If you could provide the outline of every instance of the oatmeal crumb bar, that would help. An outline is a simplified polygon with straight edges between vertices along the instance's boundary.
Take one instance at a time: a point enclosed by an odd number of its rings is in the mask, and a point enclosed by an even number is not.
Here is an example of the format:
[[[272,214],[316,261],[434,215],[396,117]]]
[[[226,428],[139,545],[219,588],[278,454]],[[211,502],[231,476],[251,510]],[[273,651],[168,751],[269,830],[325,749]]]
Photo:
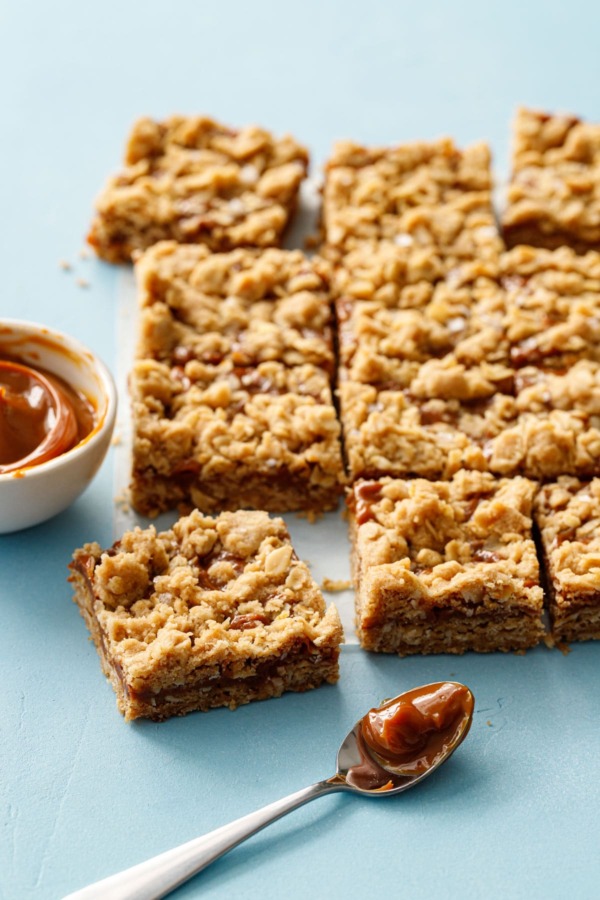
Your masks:
[[[341,361],[351,379],[370,384],[406,385],[407,373],[416,371],[420,363],[453,355],[456,360],[468,367],[486,362],[516,369],[532,365],[548,369],[565,370],[579,360],[600,361],[600,254],[592,252],[580,257],[567,246],[554,251],[522,246],[498,256],[494,263],[477,261],[462,264],[433,283],[422,281],[400,287],[393,280],[395,269],[390,265],[387,282],[365,265],[355,279],[343,269],[336,273],[339,294],[336,303]]]
[[[565,476],[550,484],[543,486],[536,498],[535,515],[541,538],[548,584],[550,618],[554,640],[565,641],[600,639],[600,479],[596,478],[588,482]]]
[[[387,475],[397,477],[415,475],[431,479],[448,478],[461,468],[484,470],[488,468],[485,443],[500,433],[514,418],[514,398],[501,394],[494,396],[494,383],[485,377],[485,372],[479,368],[476,379],[457,364],[452,380],[454,392],[482,390],[483,399],[468,404],[455,398],[415,397],[410,389],[382,388],[351,381],[342,381],[339,388],[341,416],[343,426],[345,454],[351,482],[360,478],[372,479]]]
[[[600,361],[600,253],[590,251],[583,255],[576,254],[571,248],[562,247],[553,251],[520,245],[500,257],[500,281],[505,294],[505,319],[503,325],[506,342],[510,349],[510,363],[516,367],[535,365],[547,368],[567,369],[579,360]]]
[[[135,123],[126,147],[124,169],[110,179],[97,200],[97,211],[88,239],[99,255],[110,262],[128,261],[134,253],[166,238],[186,243],[203,243],[216,252],[241,246],[261,246],[277,245],[296,205],[299,186],[306,173],[308,162],[307,151],[289,136],[277,140],[269,132],[254,126],[234,130],[209,118],[174,116],[161,123],[144,117]]]
[[[336,302],[339,340],[340,360],[351,378],[373,384],[404,384],[406,370],[412,368],[416,373],[420,365],[434,359],[440,360],[452,356],[467,367],[487,363],[510,363],[508,343],[505,326],[505,293],[492,281],[483,289],[473,286],[468,290],[459,290],[441,282],[432,289],[430,301],[421,307],[402,306],[390,308],[375,301],[352,301],[341,296]]]
[[[326,167],[323,206],[324,240],[331,254],[347,253],[367,242],[370,252],[376,250],[379,242],[388,242],[388,249],[395,247],[397,256],[404,259],[420,248],[437,249],[448,265],[458,259],[498,253],[502,245],[496,230],[491,201],[490,153],[486,144],[479,143],[460,151],[449,138],[428,143],[423,142],[391,147],[364,147],[346,141],[336,144]]]
[[[536,484],[522,477],[500,480],[487,473],[459,471],[449,482],[434,482],[418,479],[406,481],[387,478],[356,483],[349,499],[353,573],[356,590],[356,615],[359,638],[364,649],[403,655],[418,653],[451,653],[521,650],[536,645],[543,636],[542,613],[543,601],[536,550],[531,534],[531,507]]]
[[[567,244],[579,252],[600,248],[600,125],[585,123],[573,116],[552,114],[521,108],[517,113],[514,128],[513,169],[503,221],[504,237],[508,245],[529,244],[549,248]]]
[[[132,502],[137,510],[149,516],[173,507],[197,507],[207,512],[248,507],[273,511],[313,510],[319,512],[336,507],[344,480],[339,439],[339,428],[327,373],[309,364],[288,368],[277,362],[263,362],[255,368],[238,368],[226,362],[217,367],[194,361],[172,366],[149,359],[136,362],[130,380],[134,418]]]
[[[249,701],[277,697],[285,691],[303,691],[338,680],[338,656],[343,631],[334,605],[326,609],[323,598],[306,565],[296,557],[284,522],[261,512],[230,512],[211,519],[196,511],[158,535],[153,527],[128,531],[112,548],[104,552],[96,542],[75,551],[70,568],[77,603],[98,650],[104,672],[116,692],[118,707],[128,721],[142,716],[157,720],[216,707],[234,708]]]
[[[445,360],[432,360],[422,365],[408,388],[382,389],[352,381],[342,381],[339,389],[345,448],[351,479],[417,475],[427,478],[449,478],[460,468],[486,470],[505,476],[521,474],[531,478],[552,479],[564,474],[591,476],[600,475],[600,364],[581,360],[565,373],[525,366],[506,381],[506,370],[502,367],[483,365],[466,368],[449,357]]]
[[[180,365],[192,359],[215,364],[227,359],[239,366],[247,366],[274,359],[289,366],[309,363],[322,367],[333,375],[334,361],[331,327],[330,266],[317,258],[309,260],[303,253],[272,248],[261,250],[238,249],[227,253],[212,253],[204,246],[160,242],[144,253],[136,264],[141,313],[138,356]]]

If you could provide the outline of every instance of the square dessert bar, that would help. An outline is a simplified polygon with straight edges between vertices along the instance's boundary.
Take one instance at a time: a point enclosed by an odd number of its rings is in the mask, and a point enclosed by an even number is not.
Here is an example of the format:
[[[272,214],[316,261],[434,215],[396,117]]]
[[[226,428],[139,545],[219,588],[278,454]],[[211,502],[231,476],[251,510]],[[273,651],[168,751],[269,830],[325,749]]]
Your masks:
[[[522,477],[500,480],[487,473],[459,471],[447,482],[384,479],[356,483],[349,499],[353,573],[356,590],[356,616],[359,639],[364,649],[403,655],[419,653],[453,653],[521,650],[536,645],[542,637],[543,592],[539,582],[539,567],[532,535],[531,508],[536,484]]]
[[[418,476],[429,479],[448,478],[461,468],[487,470],[490,443],[516,420],[514,397],[497,391],[484,366],[469,371],[457,364],[434,374],[426,363],[407,388],[383,388],[351,381],[341,381],[339,388],[345,454],[350,480],[379,478],[386,475],[395,477]],[[447,393],[473,395],[471,400],[435,396],[435,382],[441,394],[447,385]]]
[[[340,361],[347,370],[350,378],[372,384],[404,385],[405,373],[411,369],[418,371],[419,365],[435,359],[442,360],[452,355],[456,361],[468,367],[485,363],[509,363],[509,354],[504,325],[506,310],[505,293],[497,283],[487,279],[460,289],[442,281],[433,286],[429,302],[415,309],[402,303],[395,309],[376,301],[353,301],[341,296],[336,302],[339,338]]]
[[[584,482],[572,477],[561,477],[557,482],[544,485],[536,498],[535,517],[540,534],[544,557],[549,598],[549,610],[553,636],[558,641],[600,639],[600,478]]]
[[[326,167],[323,206],[324,239],[331,252],[348,252],[366,242],[374,249],[381,240],[395,246],[399,256],[404,257],[420,247],[438,248],[445,258],[473,258],[487,252],[498,252],[502,247],[496,228],[491,199],[490,153],[486,144],[479,143],[460,151],[449,138],[428,143],[422,142],[392,147],[365,147],[343,141],[336,145]]]
[[[393,281],[385,286],[364,266],[361,280],[336,275],[340,294],[336,301],[341,361],[351,379],[366,383],[406,386],[406,379],[422,362],[451,356],[466,367],[488,363],[516,369],[532,365],[548,369],[565,370],[579,360],[600,361],[600,254],[591,252],[581,257],[565,246],[555,251],[521,246],[498,256],[495,261],[464,263],[431,284],[423,281],[390,291]]]
[[[500,257],[500,282],[505,293],[505,319],[503,325],[505,341],[510,349],[510,364],[517,368],[531,365],[562,370],[567,369],[579,360],[600,361],[600,254],[592,251],[580,256],[566,246],[553,251],[520,245]]]
[[[213,251],[228,250],[240,246],[261,246],[277,245],[296,205],[299,186],[306,173],[308,162],[307,151],[289,136],[277,139],[263,129],[254,126],[233,130],[208,118],[173,116],[162,123],[144,117],[135,123],[126,147],[124,169],[110,179],[97,200],[95,216],[88,239],[99,255],[110,262],[128,261],[134,253],[164,239],[205,244]]]
[[[318,512],[336,507],[344,480],[339,437],[340,432],[327,372],[307,364],[288,368],[277,362],[263,362],[255,368],[238,368],[227,362],[215,367],[194,360],[173,367],[150,359],[136,362],[130,379],[134,424],[131,499],[136,510],[149,516],[173,507],[197,508],[207,511],[248,507],[273,511],[308,510]]]
[[[489,471],[504,476],[523,475],[530,478],[552,479],[564,474],[587,476],[600,475],[600,364],[581,360],[565,373],[528,367],[519,370],[506,380],[507,370],[501,366],[482,365],[466,368],[449,358],[445,360],[433,360],[421,366],[418,374],[405,389],[382,389],[353,381],[342,381],[339,387],[345,451],[351,479],[417,475],[427,478],[448,478],[461,468]]]
[[[212,364],[228,359],[238,366],[247,366],[274,359],[289,366],[308,363],[322,367],[333,375],[334,363],[331,322],[332,314],[330,294],[331,271],[328,264],[318,259],[309,260],[299,251],[288,251],[272,248],[261,250],[240,249],[217,255],[202,246],[161,242],[144,253],[136,264],[141,310],[138,356],[175,364],[195,359]]]
[[[232,709],[249,701],[277,697],[285,691],[303,691],[338,680],[338,660],[342,631],[335,606],[327,608],[307,566],[296,557],[283,521],[261,512],[236,511],[210,518],[196,511],[158,535],[153,527],[129,531],[110,549],[104,552],[96,542],[75,551],[71,568],[75,599],[95,643],[105,673],[116,692],[118,707],[128,721],[142,716],[157,720],[194,711],[226,706]]]
[[[507,199],[507,206],[502,219],[504,237],[507,245],[530,244],[552,249],[565,244],[582,253],[592,249],[600,250],[600,125],[585,123],[573,116],[549,114],[522,108],[517,113],[514,127],[513,168]]]

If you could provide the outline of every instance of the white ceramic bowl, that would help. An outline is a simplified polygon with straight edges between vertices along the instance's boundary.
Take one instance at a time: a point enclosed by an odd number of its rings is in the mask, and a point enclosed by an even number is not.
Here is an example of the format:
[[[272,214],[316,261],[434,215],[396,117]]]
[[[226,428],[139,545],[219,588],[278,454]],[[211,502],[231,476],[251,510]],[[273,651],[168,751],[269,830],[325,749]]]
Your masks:
[[[0,475],[0,534],[17,531],[44,521],[66,509],[89,484],[103,461],[111,440],[117,408],[117,393],[111,374],[99,358],[74,338],[36,323],[10,319],[0,319],[0,356],[16,357],[26,364],[44,369],[60,377],[90,401],[95,410],[95,424],[89,435],[73,448],[57,457],[37,465]]]

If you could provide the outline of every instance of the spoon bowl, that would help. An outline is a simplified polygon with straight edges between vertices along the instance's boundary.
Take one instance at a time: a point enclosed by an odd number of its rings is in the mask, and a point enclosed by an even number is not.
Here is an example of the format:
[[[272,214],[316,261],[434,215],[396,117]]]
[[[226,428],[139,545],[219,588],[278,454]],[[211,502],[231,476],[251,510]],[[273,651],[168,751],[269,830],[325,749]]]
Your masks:
[[[454,682],[439,682],[416,688],[384,703],[357,722],[341,744],[337,758],[337,771],[334,781],[359,794],[383,796],[400,793],[418,784],[441,766],[452,754],[467,736],[471,725],[474,705],[473,695],[464,685]],[[367,738],[368,723],[372,717],[380,717],[383,710],[402,714],[404,709],[415,710],[417,714],[409,724],[399,722],[404,729],[400,736],[407,746],[403,758],[398,758],[398,745],[390,755],[385,746],[375,746]],[[424,759],[423,752],[428,743],[433,751]],[[446,708],[446,718],[440,718],[439,705]],[[437,705],[437,717],[431,711]],[[419,743],[419,728],[423,729]],[[419,711],[418,705],[425,709]]]
[[[338,790],[368,796],[389,796],[398,794],[418,784],[445,762],[465,738],[471,725],[474,703],[473,695],[467,687],[455,682],[442,682],[423,686],[404,693],[371,710],[356,723],[342,743],[337,756],[337,772],[333,777],[316,783],[218,829],[69,895],[64,900],[153,900],[162,898],[246,839],[289,812],[318,797]]]

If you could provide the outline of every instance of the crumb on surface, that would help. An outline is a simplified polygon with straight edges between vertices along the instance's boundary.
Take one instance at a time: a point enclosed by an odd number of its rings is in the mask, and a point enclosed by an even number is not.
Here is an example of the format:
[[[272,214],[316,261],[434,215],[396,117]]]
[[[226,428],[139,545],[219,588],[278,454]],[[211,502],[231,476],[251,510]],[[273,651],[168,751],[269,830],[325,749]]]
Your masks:
[[[81,278],[77,278],[75,283],[76,283],[78,287],[83,288],[89,288],[90,286],[90,282],[85,279]]]
[[[72,266],[67,260],[61,259],[58,263],[60,269],[61,269],[66,272],[66,271],[70,271],[72,270]]]
[[[326,577],[322,580],[321,588],[323,591],[330,592],[340,592],[346,590],[352,589],[353,585],[351,579],[330,579]]]
[[[318,520],[322,518],[323,513],[317,510],[301,510],[296,513],[296,517],[299,519],[303,519],[307,521],[311,524],[315,524]]]
[[[114,498],[114,504],[118,507],[125,512],[129,512],[131,508],[130,503],[130,499],[129,492],[128,488],[123,488]]]

